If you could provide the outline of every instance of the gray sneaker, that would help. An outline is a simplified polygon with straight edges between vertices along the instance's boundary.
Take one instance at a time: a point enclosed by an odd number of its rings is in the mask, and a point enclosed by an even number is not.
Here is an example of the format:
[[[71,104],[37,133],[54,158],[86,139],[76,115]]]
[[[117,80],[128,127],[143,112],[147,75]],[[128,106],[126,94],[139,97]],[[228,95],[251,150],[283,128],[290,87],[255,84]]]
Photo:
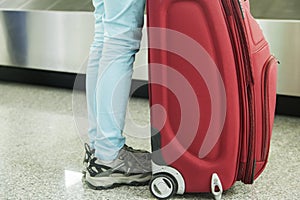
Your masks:
[[[148,151],[136,150],[132,148],[125,145],[120,151],[118,155],[117,159],[108,164],[103,162],[95,157],[91,159],[87,168],[86,179],[85,179],[88,186],[93,189],[107,189],[122,185],[131,185],[135,186],[148,184],[152,174],[151,169],[151,155]]]

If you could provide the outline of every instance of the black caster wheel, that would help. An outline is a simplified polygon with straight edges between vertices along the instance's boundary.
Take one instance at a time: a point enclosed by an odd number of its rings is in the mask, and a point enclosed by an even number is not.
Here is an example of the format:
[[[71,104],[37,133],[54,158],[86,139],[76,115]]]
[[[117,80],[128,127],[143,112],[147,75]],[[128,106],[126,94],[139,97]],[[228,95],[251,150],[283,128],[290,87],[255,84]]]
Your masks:
[[[167,174],[158,174],[153,176],[150,182],[150,190],[153,196],[154,196],[159,199],[165,199],[169,198],[175,194],[177,190],[177,186],[178,187],[176,182],[172,176]]]

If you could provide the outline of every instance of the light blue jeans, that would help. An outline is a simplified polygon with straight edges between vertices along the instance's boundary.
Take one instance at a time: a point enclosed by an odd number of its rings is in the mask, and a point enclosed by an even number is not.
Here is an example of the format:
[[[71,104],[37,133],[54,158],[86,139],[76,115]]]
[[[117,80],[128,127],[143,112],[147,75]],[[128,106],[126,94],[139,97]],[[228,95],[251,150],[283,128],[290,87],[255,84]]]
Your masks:
[[[131,79],[133,71],[133,63],[135,59],[135,55],[139,49],[142,35],[141,31],[144,21],[144,16],[145,0],[93,0],[95,21],[95,31],[94,40],[91,46],[86,76],[86,87],[89,127],[88,134],[91,148],[95,150],[95,156],[100,159],[108,161],[113,160],[117,157],[119,151],[125,143],[125,139],[122,133],[123,129],[131,84]]]

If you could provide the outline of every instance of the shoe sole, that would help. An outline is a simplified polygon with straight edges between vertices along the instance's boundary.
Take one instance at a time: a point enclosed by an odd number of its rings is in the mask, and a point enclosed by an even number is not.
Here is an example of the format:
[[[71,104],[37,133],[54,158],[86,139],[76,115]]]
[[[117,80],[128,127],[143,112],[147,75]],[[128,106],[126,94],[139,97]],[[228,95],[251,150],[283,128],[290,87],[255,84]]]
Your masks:
[[[141,175],[123,176],[113,177],[115,176],[107,177],[91,177],[89,173],[86,173],[85,177],[85,181],[88,187],[95,190],[104,190],[126,185],[129,186],[143,186],[148,185],[152,176],[151,172],[147,175],[143,174]]]

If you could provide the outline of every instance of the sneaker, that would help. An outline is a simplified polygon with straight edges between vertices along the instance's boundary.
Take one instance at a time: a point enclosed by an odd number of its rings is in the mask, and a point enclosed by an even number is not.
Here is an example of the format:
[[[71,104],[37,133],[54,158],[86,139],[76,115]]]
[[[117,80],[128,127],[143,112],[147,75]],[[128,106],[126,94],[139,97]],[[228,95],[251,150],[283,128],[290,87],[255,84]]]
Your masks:
[[[135,186],[144,185],[148,184],[150,179],[152,175],[151,168],[151,155],[148,151],[136,150],[132,148],[125,145],[120,151],[116,159],[110,163],[106,163],[100,160],[95,157],[91,159],[87,168],[86,178],[86,182],[89,187],[93,189],[107,189],[122,185],[131,185]]]
[[[84,144],[85,152],[85,153],[83,161],[83,168],[82,172],[84,176],[86,175],[88,164],[94,155],[95,151],[95,149],[91,149],[89,145],[86,143]]]

